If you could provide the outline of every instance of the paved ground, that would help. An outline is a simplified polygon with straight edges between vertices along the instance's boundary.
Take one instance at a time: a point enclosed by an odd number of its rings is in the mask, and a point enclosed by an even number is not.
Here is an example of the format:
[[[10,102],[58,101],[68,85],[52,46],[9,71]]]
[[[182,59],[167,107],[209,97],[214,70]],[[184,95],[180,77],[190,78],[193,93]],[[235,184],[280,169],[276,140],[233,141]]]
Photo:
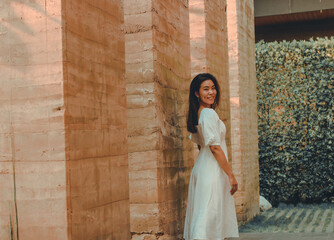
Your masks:
[[[240,233],[240,237],[238,238],[231,238],[228,240],[334,240],[334,233],[284,233],[280,232],[282,233]]]
[[[277,208],[273,208],[265,212],[263,212],[248,223],[239,227],[240,237],[238,238],[231,238],[228,240],[303,240],[334,240],[334,204],[299,204],[295,206],[291,204],[291,205],[280,204]]]
[[[334,233],[334,204],[298,204],[297,206],[291,205],[280,204],[277,208],[273,208],[267,211],[263,212],[258,216],[254,218],[251,222],[239,227],[239,231],[242,233],[251,232],[282,232],[309,233]]]

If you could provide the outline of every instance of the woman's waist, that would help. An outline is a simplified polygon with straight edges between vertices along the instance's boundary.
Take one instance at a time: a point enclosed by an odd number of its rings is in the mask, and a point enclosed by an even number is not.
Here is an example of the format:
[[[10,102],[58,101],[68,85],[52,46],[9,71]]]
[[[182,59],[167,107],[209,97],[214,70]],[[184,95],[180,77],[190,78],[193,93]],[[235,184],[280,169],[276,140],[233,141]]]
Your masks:
[[[201,157],[201,156],[205,155],[212,157],[216,160],[210,148],[210,146],[204,146],[206,147],[201,147],[201,149],[200,150],[197,158]],[[228,162],[228,160],[227,149],[226,144],[221,144],[220,146]]]
[[[208,149],[201,149],[197,157],[196,162],[195,164],[199,162],[207,162],[205,163],[212,162],[217,162],[217,161],[215,157],[211,151],[209,147]]]

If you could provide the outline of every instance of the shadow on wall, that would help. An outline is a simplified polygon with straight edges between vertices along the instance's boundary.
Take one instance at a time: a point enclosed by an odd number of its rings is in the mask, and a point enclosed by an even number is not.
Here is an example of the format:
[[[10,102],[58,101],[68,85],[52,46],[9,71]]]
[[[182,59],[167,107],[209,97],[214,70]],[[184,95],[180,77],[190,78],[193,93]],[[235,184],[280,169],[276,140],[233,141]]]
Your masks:
[[[15,149],[14,139],[15,131],[11,114],[8,110],[12,108],[13,102],[13,87],[17,87],[17,80],[29,82],[33,79],[29,75],[28,68],[33,65],[37,65],[36,60],[42,59],[45,61],[44,56],[48,54],[47,49],[48,40],[47,37],[49,28],[47,24],[51,24],[61,32],[61,21],[52,16],[59,15],[57,8],[50,3],[46,6],[34,1],[12,0],[0,0],[0,38],[1,52],[0,57],[1,73],[3,78],[1,81],[1,87],[4,91],[3,101],[5,104],[0,109],[3,114],[4,124],[4,131],[1,137],[0,141],[5,144],[6,152],[2,154],[0,162],[2,168],[0,174],[3,174],[4,180],[1,187],[7,193],[0,196],[0,201],[3,206],[3,210],[8,209],[8,213],[1,213],[1,219],[3,223],[0,225],[1,235],[2,237],[2,230],[8,231],[8,235],[9,239],[19,239],[19,233],[18,229],[19,221],[17,212],[16,189],[16,177],[15,164],[17,160],[14,154],[20,149]],[[45,47],[40,48],[43,43]]]
[[[184,93],[178,93],[178,90],[164,88],[161,92],[161,104],[165,109],[165,113],[163,116],[162,136],[163,140],[163,156],[161,160],[161,167],[158,172],[161,187],[159,189],[159,195],[161,203],[159,207],[160,212],[163,217],[160,224],[164,233],[169,236],[181,236],[184,223],[186,200],[188,189],[188,185],[186,179],[188,179],[190,174],[190,169],[188,165],[189,160],[188,151],[189,147],[188,136],[184,130],[185,122],[185,107],[186,103]]]
[[[54,8],[50,2],[50,6],[42,5],[36,2],[26,1],[26,3],[21,0],[12,0],[8,1],[0,1],[0,16],[1,20],[0,25],[0,40],[2,47],[2,53],[0,57],[0,63],[6,66],[10,66],[14,69],[19,71],[24,72],[24,68],[13,68],[13,66],[24,66],[35,63],[30,56],[36,55],[35,45],[47,44],[47,32],[48,28],[47,25],[51,23],[56,28],[61,28],[61,21],[55,18],[56,12],[54,12]],[[42,44],[41,38],[44,33],[45,35],[45,40]],[[37,56],[47,54],[46,52],[37,54]]]

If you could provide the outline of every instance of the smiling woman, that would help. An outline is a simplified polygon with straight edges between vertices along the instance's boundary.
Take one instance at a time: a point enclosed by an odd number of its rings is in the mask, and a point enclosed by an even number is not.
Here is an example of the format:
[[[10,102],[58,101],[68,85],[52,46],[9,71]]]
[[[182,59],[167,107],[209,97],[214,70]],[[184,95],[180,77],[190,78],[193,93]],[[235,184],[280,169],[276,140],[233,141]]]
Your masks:
[[[208,73],[203,73],[197,75],[192,81],[190,86],[189,101],[189,108],[187,122],[187,127],[188,131],[196,134],[197,130],[194,126],[198,124],[198,119],[200,111],[199,110],[205,107],[211,108],[215,109],[218,106],[220,98],[220,88],[218,82],[214,76]]]
[[[222,240],[228,237],[239,237],[237,221],[233,195],[238,190],[238,184],[228,163],[227,147],[225,142],[226,130],[225,126],[214,109],[219,103],[220,89],[216,78],[210,74],[205,73],[197,75],[193,80],[190,87],[189,100],[189,109],[187,123],[188,131],[191,132],[190,139],[198,145],[200,150],[195,164],[191,173],[189,185],[187,206],[184,230],[184,238],[187,240],[205,239],[210,240]]]
[[[210,107],[214,104],[217,92],[215,85],[212,81],[213,80],[206,80],[204,81],[203,81],[199,90],[199,94],[198,92],[195,92],[196,97],[197,97],[199,102],[205,107],[212,108]]]

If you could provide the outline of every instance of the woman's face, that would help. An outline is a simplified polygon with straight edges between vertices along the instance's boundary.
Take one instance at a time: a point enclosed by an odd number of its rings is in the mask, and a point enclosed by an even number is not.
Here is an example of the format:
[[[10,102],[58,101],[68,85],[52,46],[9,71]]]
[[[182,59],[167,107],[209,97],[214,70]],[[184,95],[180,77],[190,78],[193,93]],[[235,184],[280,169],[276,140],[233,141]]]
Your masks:
[[[200,86],[199,93],[195,92],[196,97],[199,97],[199,103],[205,107],[211,107],[211,106],[214,102],[216,97],[217,91],[214,84],[212,80],[206,80],[202,82]]]

